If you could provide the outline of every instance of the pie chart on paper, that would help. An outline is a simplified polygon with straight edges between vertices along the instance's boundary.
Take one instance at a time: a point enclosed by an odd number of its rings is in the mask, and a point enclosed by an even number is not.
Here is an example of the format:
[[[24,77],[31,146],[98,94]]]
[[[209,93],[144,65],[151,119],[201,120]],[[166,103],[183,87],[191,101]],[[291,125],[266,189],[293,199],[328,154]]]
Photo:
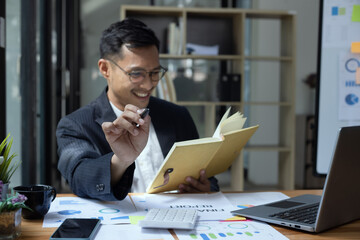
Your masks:
[[[353,105],[359,102],[359,100],[358,96],[357,96],[354,94],[348,94],[345,98],[346,103],[349,105]]]

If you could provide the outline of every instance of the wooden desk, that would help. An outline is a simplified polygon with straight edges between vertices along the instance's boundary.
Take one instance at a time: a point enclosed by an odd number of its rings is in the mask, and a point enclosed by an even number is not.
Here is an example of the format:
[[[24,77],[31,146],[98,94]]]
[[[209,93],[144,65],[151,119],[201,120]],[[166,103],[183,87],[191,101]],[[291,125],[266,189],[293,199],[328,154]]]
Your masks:
[[[360,239],[360,220],[358,220],[348,224],[332,229],[322,233],[316,234],[307,233],[286,228],[273,225],[274,228],[290,239],[308,240],[319,239],[334,239],[338,240],[351,239]],[[22,219],[22,233],[19,239],[26,240],[48,240],[52,233],[54,232],[56,228],[42,228],[42,220],[30,220]],[[303,194],[314,194],[321,195],[322,190],[295,190],[293,191],[280,191],[282,192],[290,197],[292,197]],[[59,197],[64,196],[75,196],[70,194],[58,194]]]

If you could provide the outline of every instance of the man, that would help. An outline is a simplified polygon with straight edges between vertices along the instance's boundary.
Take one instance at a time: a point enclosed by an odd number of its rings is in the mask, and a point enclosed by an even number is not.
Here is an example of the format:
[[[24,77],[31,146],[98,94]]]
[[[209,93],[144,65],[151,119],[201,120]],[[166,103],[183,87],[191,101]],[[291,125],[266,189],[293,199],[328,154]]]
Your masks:
[[[81,197],[94,198],[104,200],[120,200],[126,197],[128,192],[145,192],[147,186],[155,176],[167,153],[175,142],[198,138],[198,134],[194,123],[186,108],[152,97],[151,94],[167,70],[159,64],[159,41],[152,30],[140,21],[133,19],[126,19],[120,22],[116,22],[103,32],[100,44],[100,53],[101,57],[98,63],[100,72],[107,81],[107,87],[97,99],[88,105],[72,113],[60,120],[56,133],[57,137],[59,159],[58,168],[69,184],[74,193]],[[199,180],[187,176],[186,183],[179,186],[179,192],[198,192],[219,191],[216,178],[207,178],[205,171],[201,169]],[[143,119],[139,116],[145,107],[150,109],[150,114]]]

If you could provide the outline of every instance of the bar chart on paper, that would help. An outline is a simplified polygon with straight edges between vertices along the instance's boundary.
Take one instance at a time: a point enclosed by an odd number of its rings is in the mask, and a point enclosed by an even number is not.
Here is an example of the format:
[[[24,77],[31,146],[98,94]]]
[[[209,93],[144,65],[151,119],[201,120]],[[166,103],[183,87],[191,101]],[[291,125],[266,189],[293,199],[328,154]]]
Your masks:
[[[200,221],[197,225],[195,229],[191,231],[181,230],[175,230],[176,235],[178,236],[179,240],[202,240],[225,239],[233,239],[231,240],[240,239],[270,239],[278,240],[287,239],[287,238],[270,226],[266,224],[254,221],[225,222],[213,221]]]

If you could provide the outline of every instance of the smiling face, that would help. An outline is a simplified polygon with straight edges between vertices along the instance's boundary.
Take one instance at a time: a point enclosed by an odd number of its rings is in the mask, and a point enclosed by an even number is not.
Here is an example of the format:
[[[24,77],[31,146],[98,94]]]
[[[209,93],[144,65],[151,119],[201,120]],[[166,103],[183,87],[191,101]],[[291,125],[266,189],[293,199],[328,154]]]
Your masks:
[[[100,71],[107,80],[108,86],[108,90],[107,94],[109,99],[115,106],[121,110],[124,110],[125,105],[130,104],[134,105],[140,108],[144,108],[148,105],[151,93],[159,83],[151,81],[148,74],[146,76],[144,80],[135,84],[131,82],[128,75],[109,60],[104,59],[100,59],[98,63]],[[155,45],[129,49],[124,44],[121,49],[122,53],[122,58],[112,56],[111,59],[119,66],[127,72],[138,70],[144,70],[148,72],[158,70],[160,66],[159,59],[159,53]]]

